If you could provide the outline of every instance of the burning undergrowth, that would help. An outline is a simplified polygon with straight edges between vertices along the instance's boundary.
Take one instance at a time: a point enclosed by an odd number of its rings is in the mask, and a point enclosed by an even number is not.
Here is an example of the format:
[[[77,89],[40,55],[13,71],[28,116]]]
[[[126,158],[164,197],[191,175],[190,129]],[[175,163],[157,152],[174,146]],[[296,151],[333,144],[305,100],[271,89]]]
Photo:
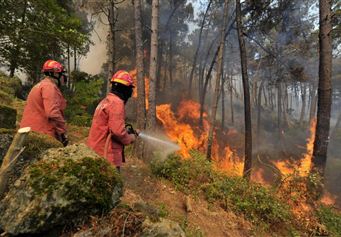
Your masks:
[[[207,147],[208,132],[209,130],[209,124],[206,113],[204,113],[202,125],[199,123],[200,119],[200,104],[191,100],[184,100],[179,103],[175,112],[173,110],[171,104],[164,104],[157,106],[157,118],[161,123],[168,137],[175,142],[178,143],[181,148],[179,152],[182,157],[186,159],[190,157],[190,150],[197,150],[204,153]],[[232,140],[240,140],[238,132],[232,129],[228,131],[222,131],[216,130],[214,134],[214,142],[212,150],[212,159],[216,168],[225,172],[230,175],[234,175],[241,176],[243,167],[242,158],[237,153],[237,151],[225,144]]]
[[[264,162],[259,162],[254,168],[252,172],[252,180],[267,186],[275,191],[277,197],[289,206],[294,216],[303,225],[302,229],[309,229],[309,232],[320,233],[317,219],[313,213],[316,206],[321,204],[315,200],[321,199],[322,203],[333,205],[336,199],[330,194],[326,193],[321,198],[319,190],[322,184],[318,176],[311,172],[313,144],[314,142],[316,120],[312,120],[310,125],[309,134],[304,151],[301,155],[287,158],[284,153],[278,157],[269,155]],[[206,151],[209,126],[208,115],[204,113],[202,125],[199,123],[200,119],[200,104],[191,100],[182,100],[176,107],[169,104],[162,104],[157,107],[157,117],[163,127],[165,132],[170,139],[177,143],[180,147],[179,155],[185,160],[190,159],[193,150],[198,151],[204,155]],[[216,128],[214,135],[214,142],[212,152],[213,168],[229,176],[241,176],[243,169],[243,156],[241,155],[243,150],[243,135],[232,128],[224,132]],[[258,156],[261,161],[263,158]]]

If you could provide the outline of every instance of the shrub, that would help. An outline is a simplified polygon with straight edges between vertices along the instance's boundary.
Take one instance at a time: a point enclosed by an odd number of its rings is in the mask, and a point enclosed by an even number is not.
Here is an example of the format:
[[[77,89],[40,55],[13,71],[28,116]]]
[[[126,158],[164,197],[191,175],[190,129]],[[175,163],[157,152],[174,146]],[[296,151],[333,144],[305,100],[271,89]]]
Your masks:
[[[265,224],[271,226],[285,222],[289,223],[291,217],[291,213],[289,207],[281,202],[276,196],[274,192],[258,184],[248,183],[245,179],[238,177],[228,177],[213,170],[209,162],[199,153],[192,152],[192,158],[183,160],[177,155],[171,155],[164,161],[157,160],[151,163],[152,172],[157,176],[162,177],[169,180],[182,191],[189,192],[202,192],[207,200],[211,202],[217,202],[221,204],[223,208],[232,210],[243,215],[252,222]]]
[[[191,159],[183,160],[177,155],[173,154],[168,157],[165,161],[161,160],[155,160],[151,163],[151,167],[152,171],[155,175],[172,181],[175,186],[182,191],[186,192],[193,191],[198,191],[203,183],[210,182],[213,178],[213,174],[210,163],[203,156],[198,153],[192,152],[192,156],[196,158]]]
[[[65,115],[67,119],[68,123],[80,126],[90,126],[93,113],[100,99],[100,89],[103,83],[103,79],[98,79],[94,80],[87,80],[89,81],[82,80],[75,82],[75,92],[66,96],[67,102],[68,100],[68,105],[65,111]]]
[[[231,209],[236,212],[244,214],[245,217],[253,222],[259,223],[262,222],[273,225],[289,221],[291,215],[288,206],[282,203],[275,195],[272,191],[258,184],[252,183],[248,183],[245,179],[238,177],[219,176],[215,181],[204,186],[203,189],[207,200],[212,201],[217,201],[226,209]]]
[[[321,206],[318,210],[317,208],[316,214],[322,224],[326,226],[332,237],[333,236],[341,236],[341,214],[339,213],[338,213],[329,207],[325,206]]]

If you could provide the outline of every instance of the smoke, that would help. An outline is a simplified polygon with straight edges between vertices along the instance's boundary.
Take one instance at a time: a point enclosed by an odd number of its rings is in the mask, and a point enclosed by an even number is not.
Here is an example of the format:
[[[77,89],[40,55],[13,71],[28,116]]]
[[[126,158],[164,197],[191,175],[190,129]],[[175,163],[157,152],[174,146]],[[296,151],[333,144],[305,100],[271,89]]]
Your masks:
[[[99,15],[94,23],[94,29],[92,32],[90,40],[94,43],[90,45],[90,49],[86,56],[81,58],[79,65],[80,70],[93,75],[98,74],[101,72],[102,66],[107,60],[107,43],[108,25],[101,22],[100,23],[100,19],[105,19],[105,16],[103,16]]]

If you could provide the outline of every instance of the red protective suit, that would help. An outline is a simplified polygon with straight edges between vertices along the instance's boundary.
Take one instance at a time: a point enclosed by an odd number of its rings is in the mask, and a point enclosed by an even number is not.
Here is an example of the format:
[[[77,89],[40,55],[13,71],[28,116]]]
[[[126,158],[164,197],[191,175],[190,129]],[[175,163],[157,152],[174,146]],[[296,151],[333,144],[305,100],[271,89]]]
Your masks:
[[[66,101],[63,96],[61,92],[55,83],[49,78],[45,78],[33,87],[30,92],[27,98],[26,104],[21,122],[19,127],[30,127],[34,131],[56,137],[56,134],[62,134],[66,132],[66,126],[64,116],[64,111],[66,107]]]
[[[118,167],[122,166],[123,152],[123,147],[133,142],[132,136],[128,134],[125,128],[125,108],[124,101],[117,96],[111,93],[109,93],[99,104],[96,109],[93,119],[87,142],[87,145],[95,151],[99,155],[106,158],[109,162]],[[107,139],[111,132],[111,140],[112,141],[108,140],[107,147],[107,151],[105,151],[106,143]]]

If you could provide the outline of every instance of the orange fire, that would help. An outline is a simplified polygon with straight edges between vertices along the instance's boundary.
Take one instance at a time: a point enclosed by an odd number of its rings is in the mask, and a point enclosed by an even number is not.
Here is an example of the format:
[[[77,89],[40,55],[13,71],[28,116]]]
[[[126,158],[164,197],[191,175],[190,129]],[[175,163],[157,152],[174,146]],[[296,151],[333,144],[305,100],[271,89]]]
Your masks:
[[[144,78],[145,82],[145,93],[146,99],[145,97],[146,109],[150,108],[149,107],[149,103],[148,101],[149,93],[149,78],[147,77]],[[138,86],[137,85],[137,69],[133,69],[135,70],[132,70],[128,73],[132,76],[134,83],[134,85]],[[134,89],[133,94],[133,98],[137,98],[137,89]]]
[[[207,114],[205,113],[203,117],[203,125],[199,127],[200,109],[200,104],[191,100],[186,100],[179,103],[176,113],[173,112],[170,104],[164,104],[157,106],[156,110],[158,119],[162,124],[168,137],[172,140],[179,144],[180,148],[181,148],[179,152],[182,157],[186,158],[190,158],[190,151],[195,149],[204,152],[206,151],[209,126],[209,122],[207,120]],[[243,165],[238,156],[233,152],[229,146],[222,147],[218,143],[216,138],[214,141],[212,148],[212,159],[216,168],[231,175],[242,175]]]
[[[326,191],[325,192],[322,198],[321,199],[321,203],[325,204],[326,205],[331,205],[335,204],[336,200],[336,196]]]
[[[287,176],[292,174],[296,171],[297,171],[299,176],[304,177],[306,177],[309,173],[311,169],[312,161],[312,157],[314,144],[316,125],[316,119],[313,119],[310,124],[310,129],[309,127],[310,134],[309,138],[307,140],[306,148],[306,152],[303,156],[303,157],[299,162],[295,164],[291,164],[291,162],[287,160],[283,161],[275,161],[273,162],[276,167],[281,171],[282,175]]]

